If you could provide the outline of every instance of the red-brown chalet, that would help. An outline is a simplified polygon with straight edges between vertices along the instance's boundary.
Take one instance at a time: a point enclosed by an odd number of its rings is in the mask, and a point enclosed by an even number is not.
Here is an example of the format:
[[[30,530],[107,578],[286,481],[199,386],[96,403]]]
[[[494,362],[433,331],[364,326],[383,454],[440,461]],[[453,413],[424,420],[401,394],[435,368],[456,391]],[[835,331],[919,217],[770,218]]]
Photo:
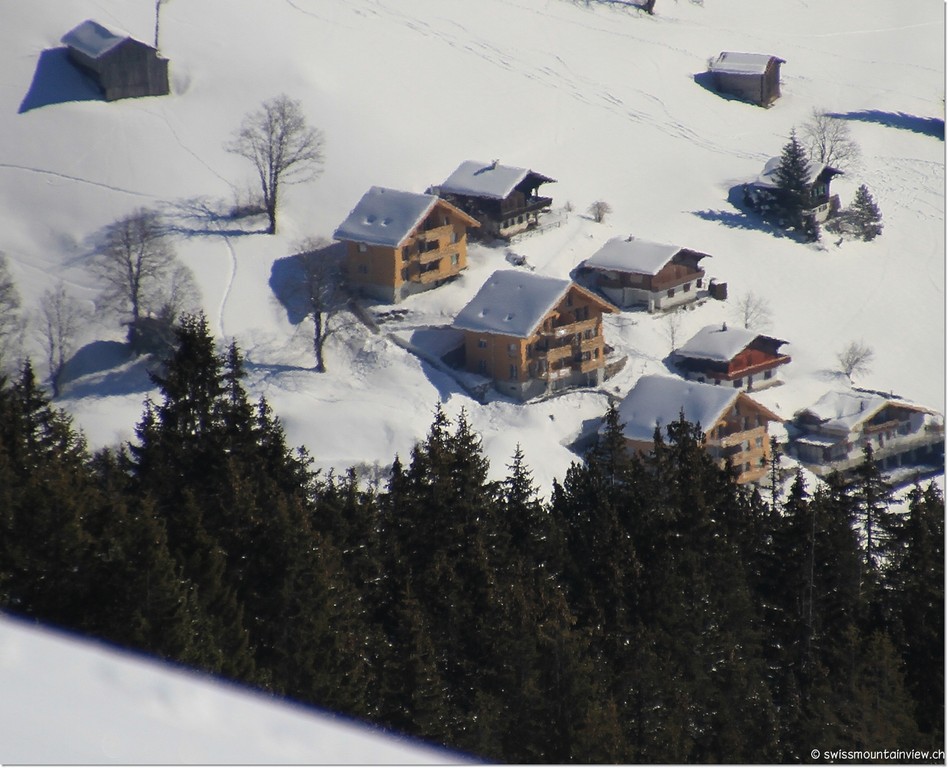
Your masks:
[[[780,353],[780,347],[788,342],[741,328],[729,328],[724,324],[707,326],[701,330],[676,352],[678,365],[687,378],[706,383],[730,385],[738,389],[756,389],[776,382],[775,369],[791,361],[790,356]]]

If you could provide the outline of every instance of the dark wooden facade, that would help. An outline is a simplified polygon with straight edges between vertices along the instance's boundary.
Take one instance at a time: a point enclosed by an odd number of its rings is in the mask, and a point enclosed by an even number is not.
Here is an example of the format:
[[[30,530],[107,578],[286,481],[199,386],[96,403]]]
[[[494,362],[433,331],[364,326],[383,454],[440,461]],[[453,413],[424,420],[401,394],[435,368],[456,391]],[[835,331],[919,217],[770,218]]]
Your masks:
[[[775,56],[767,57],[756,54],[746,54],[723,52],[712,62],[710,70],[715,89],[760,106],[767,107],[773,104],[780,96],[780,67],[785,61]]]
[[[688,378],[715,384],[730,384],[736,388],[752,388],[755,383],[764,383],[773,378],[774,370],[780,366],[791,362],[791,357],[780,352],[780,347],[787,342],[767,336],[757,336],[754,340],[738,353],[727,361],[719,361],[696,357],[680,356],[679,365]]]
[[[83,24],[64,38],[71,61],[90,74],[103,90],[105,101],[170,94],[169,61],[159,55],[156,49],[130,37],[122,38],[98,51],[73,42],[71,38],[77,31],[81,32]],[[108,31],[93,22],[84,22],[101,35],[112,35]]]
[[[540,213],[550,209],[553,198],[539,195],[539,189],[541,185],[555,180],[530,170],[525,176],[506,197],[500,198],[452,192],[441,188],[431,190],[467,213],[479,222],[480,228],[474,236],[484,238],[500,237],[506,238],[537,225]]]

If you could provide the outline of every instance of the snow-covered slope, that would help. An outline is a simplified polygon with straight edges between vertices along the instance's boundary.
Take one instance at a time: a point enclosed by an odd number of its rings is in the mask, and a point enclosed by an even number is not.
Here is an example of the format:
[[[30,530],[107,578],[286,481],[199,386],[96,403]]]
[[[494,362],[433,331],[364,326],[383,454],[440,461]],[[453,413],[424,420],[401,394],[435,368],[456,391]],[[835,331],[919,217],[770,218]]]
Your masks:
[[[469,762],[466,757],[383,732],[322,712],[292,705],[102,645],[41,629],[0,615],[0,764],[166,764],[262,764],[453,764]]]
[[[573,209],[562,226],[518,243],[516,248],[539,273],[563,278],[611,237],[630,235],[690,247],[712,255],[703,265],[730,289],[731,302],[709,302],[684,316],[678,343],[706,324],[734,319],[733,299],[751,291],[765,298],[773,314],[771,333],[789,342],[785,385],[760,395],[765,404],[787,418],[835,384],[836,354],[851,340],[863,340],[876,351],[872,374],[858,383],[944,410],[944,2],[768,0],[658,0],[655,17],[627,8],[567,0],[205,0],[162,4],[161,49],[171,60],[172,96],[107,103],[93,99],[62,61],[46,54],[67,30],[87,18],[151,41],[154,4],[111,0],[0,0],[0,243],[28,305],[61,278],[73,294],[92,303],[98,290],[88,262],[103,226],[143,205],[179,214],[178,254],[196,273],[214,332],[237,340],[249,358],[250,389],[268,396],[294,444],[307,444],[319,465],[340,469],[360,461],[385,465],[423,436],[439,399],[451,415],[466,407],[499,476],[519,442],[544,491],[575,457],[566,446],[604,412],[603,393],[579,392],[524,406],[498,396],[481,406],[450,376],[355,323],[330,341],[327,374],[313,373],[306,324],[294,326],[268,286],[272,268],[304,236],[329,236],[373,184],[417,192],[443,180],[465,159],[494,158],[557,178],[543,190]],[[806,246],[759,229],[727,201],[731,189],[754,176],[816,108],[844,116],[863,152],[861,167],[833,182],[845,205],[866,182],[884,214],[885,232],[877,241]],[[245,114],[281,91],[301,101],[306,115],[326,136],[326,170],[318,180],[286,189],[278,235],[244,234],[179,215],[194,198],[229,201],[252,184],[251,167],[222,147]],[[142,362],[111,362],[68,385],[61,400],[96,447],[131,437],[149,386]],[[723,50],[775,53],[784,59],[782,98],[769,110],[720,97],[696,81],[710,57]],[[493,270],[508,266],[501,249],[471,248],[471,267],[457,283],[404,302],[408,314],[382,327],[408,337],[416,327],[448,324]],[[663,373],[670,346],[663,319],[625,312],[608,320],[607,339],[630,362],[607,386],[622,396],[643,373]],[[82,343],[122,338],[116,319],[102,316],[85,330]],[[609,202],[614,212],[602,225],[581,214],[597,198]]]

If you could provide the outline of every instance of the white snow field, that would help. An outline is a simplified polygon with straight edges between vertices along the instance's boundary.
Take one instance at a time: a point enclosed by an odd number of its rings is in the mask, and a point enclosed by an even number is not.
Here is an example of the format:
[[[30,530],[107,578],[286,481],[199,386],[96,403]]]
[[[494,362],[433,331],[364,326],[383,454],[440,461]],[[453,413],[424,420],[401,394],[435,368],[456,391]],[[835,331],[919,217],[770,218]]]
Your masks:
[[[235,338],[247,357],[250,394],[267,396],[292,445],[307,445],[318,467],[341,471],[355,463],[387,465],[424,437],[439,400],[450,417],[465,409],[499,478],[519,443],[544,495],[577,457],[568,445],[597,427],[610,395],[624,396],[642,374],[668,374],[668,322],[660,316],[626,312],[607,317],[606,340],[629,362],[601,391],[581,390],[524,405],[495,393],[482,405],[451,375],[392,341],[438,338],[426,329],[448,326],[494,270],[512,268],[502,247],[471,246],[468,270],[452,284],[407,299],[376,335],[354,320],[327,342],[327,373],[313,372],[309,322],[294,323],[270,287],[271,272],[305,237],[329,237],[373,185],[418,193],[445,180],[465,160],[495,158],[557,179],[545,185],[562,223],[511,246],[538,274],[562,279],[612,237],[636,237],[710,253],[701,265],[730,291],[727,302],[709,301],[683,314],[677,344],[713,322],[737,324],[736,301],[751,292],[765,300],[772,315],[768,334],[787,341],[783,383],[756,396],[785,419],[841,384],[835,356],[852,340],[874,349],[873,370],[855,382],[945,412],[945,4],[940,0],[703,0],[658,0],[655,15],[593,0],[174,0],[161,4],[160,49],[171,60],[172,94],[104,103],[61,56],[60,37],[86,18],[152,43],[155,3],[123,0],[0,0],[0,245],[28,311],[58,282],[92,309],[100,288],[89,264],[105,226],[143,206],[170,213],[181,231],[173,247],[197,278],[209,323],[222,342]],[[864,182],[882,210],[885,232],[871,243],[825,237],[811,246],[778,236],[728,201],[806,123],[815,108],[842,117],[862,151],[861,163],[832,183],[845,206]],[[276,236],[258,234],[262,220],[223,223],[180,215],[197,200],[228,205],[255,185],[252,166],[223,148],[245,114],[282,92],[300,101],[309,123],[325,132],[325,172],[312,182],[284,187]],[[0,762],[82,762],[67,746],[95,736],[81,725],[88,709],[38,688],[45,648],[56,658],[61,643],[6,624],[0,636],[4,726],[24,751],[0,755]],[[84,347],[57,405],[71,413],[94,449],[132,439],[145,397],[155,397],[144,360],[124,359],[120,320],[99,310],[77,340]],[[193,713],[189,726],[197,762],[232,762],[232,744],[255,743],[249,718],[220,736],[221,714],[210,705],[148,682],[139,700],[98,655],[91,666],[113,686],[103,699],[121,696],[125,714],[169,715],[176,704]],[[723,50],[774,54],[782,58],[782,97],[769,110],[720,96],[702,84],[708,60]],[[287,753],[269,754],[266,736],[253,760],[312,759],[302,720],[295,719]],[[599,225],[584,214],[594,200],[608,201],[613,213]],[[26,345],[44,374],[40,342],[31,334]],[[394,761],[382,751],[364,761]],[[21,738],[36,733],[35,752]]]
[[[328,713],[291,704],[97,643],[41,629],[0,615],[0,763],[53,765],[162,764],[393,764],[456,764],[470,762],[466,757],[392,735]]]

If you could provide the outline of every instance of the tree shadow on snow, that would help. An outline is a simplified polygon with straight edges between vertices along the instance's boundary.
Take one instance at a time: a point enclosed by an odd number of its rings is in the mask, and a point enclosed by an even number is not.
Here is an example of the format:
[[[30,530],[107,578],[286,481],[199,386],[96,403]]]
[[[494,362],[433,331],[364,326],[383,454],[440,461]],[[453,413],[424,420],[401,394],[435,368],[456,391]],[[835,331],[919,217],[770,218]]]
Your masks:
[[[248,228],[239,225],[244,222],[250,223],[259,221],[265,214],[259,206],[249,205],[229,204],[222,200],[214,200],[204,197],[195,197],[166,204],[161,211],[169,232],[186,238],[197,237],[236,237],[258,234],[267,234],[267,226]]]
[[[935,137],[942,141],[945,141],[945,119],[930,117],[922,117],[900,112],[888,112],[880,110],[862,110],[842,113],[827,113],[828,117],[840,119],[881,124],[885,126],[902,130],[906,130]]]
[[[70,61],[66,47],[43,50],[39,57],[31,84],[18,109],[20,114],[46,106],[63,103],[81,101],[104,101],[104,95],[96,82]]]
[[[63,387],[62,400],[73,400],[89,397],[121,396],[147,392],[155,388],[150,374],[157,366],[157,360],[149,355],[135,357],[127,343],[99,340],[87,344],[78,350],[66,364],[62,381]]]
[[[286,312],[288,322],[296,326],[309,316],[311,307],[305,295],[305,271],[303,254],[297,254],[276,259],[272,264],[269,285],[274,295]],[[345,243],[333,243],[311,252],[319,257],[340,262],[345,254]]]

